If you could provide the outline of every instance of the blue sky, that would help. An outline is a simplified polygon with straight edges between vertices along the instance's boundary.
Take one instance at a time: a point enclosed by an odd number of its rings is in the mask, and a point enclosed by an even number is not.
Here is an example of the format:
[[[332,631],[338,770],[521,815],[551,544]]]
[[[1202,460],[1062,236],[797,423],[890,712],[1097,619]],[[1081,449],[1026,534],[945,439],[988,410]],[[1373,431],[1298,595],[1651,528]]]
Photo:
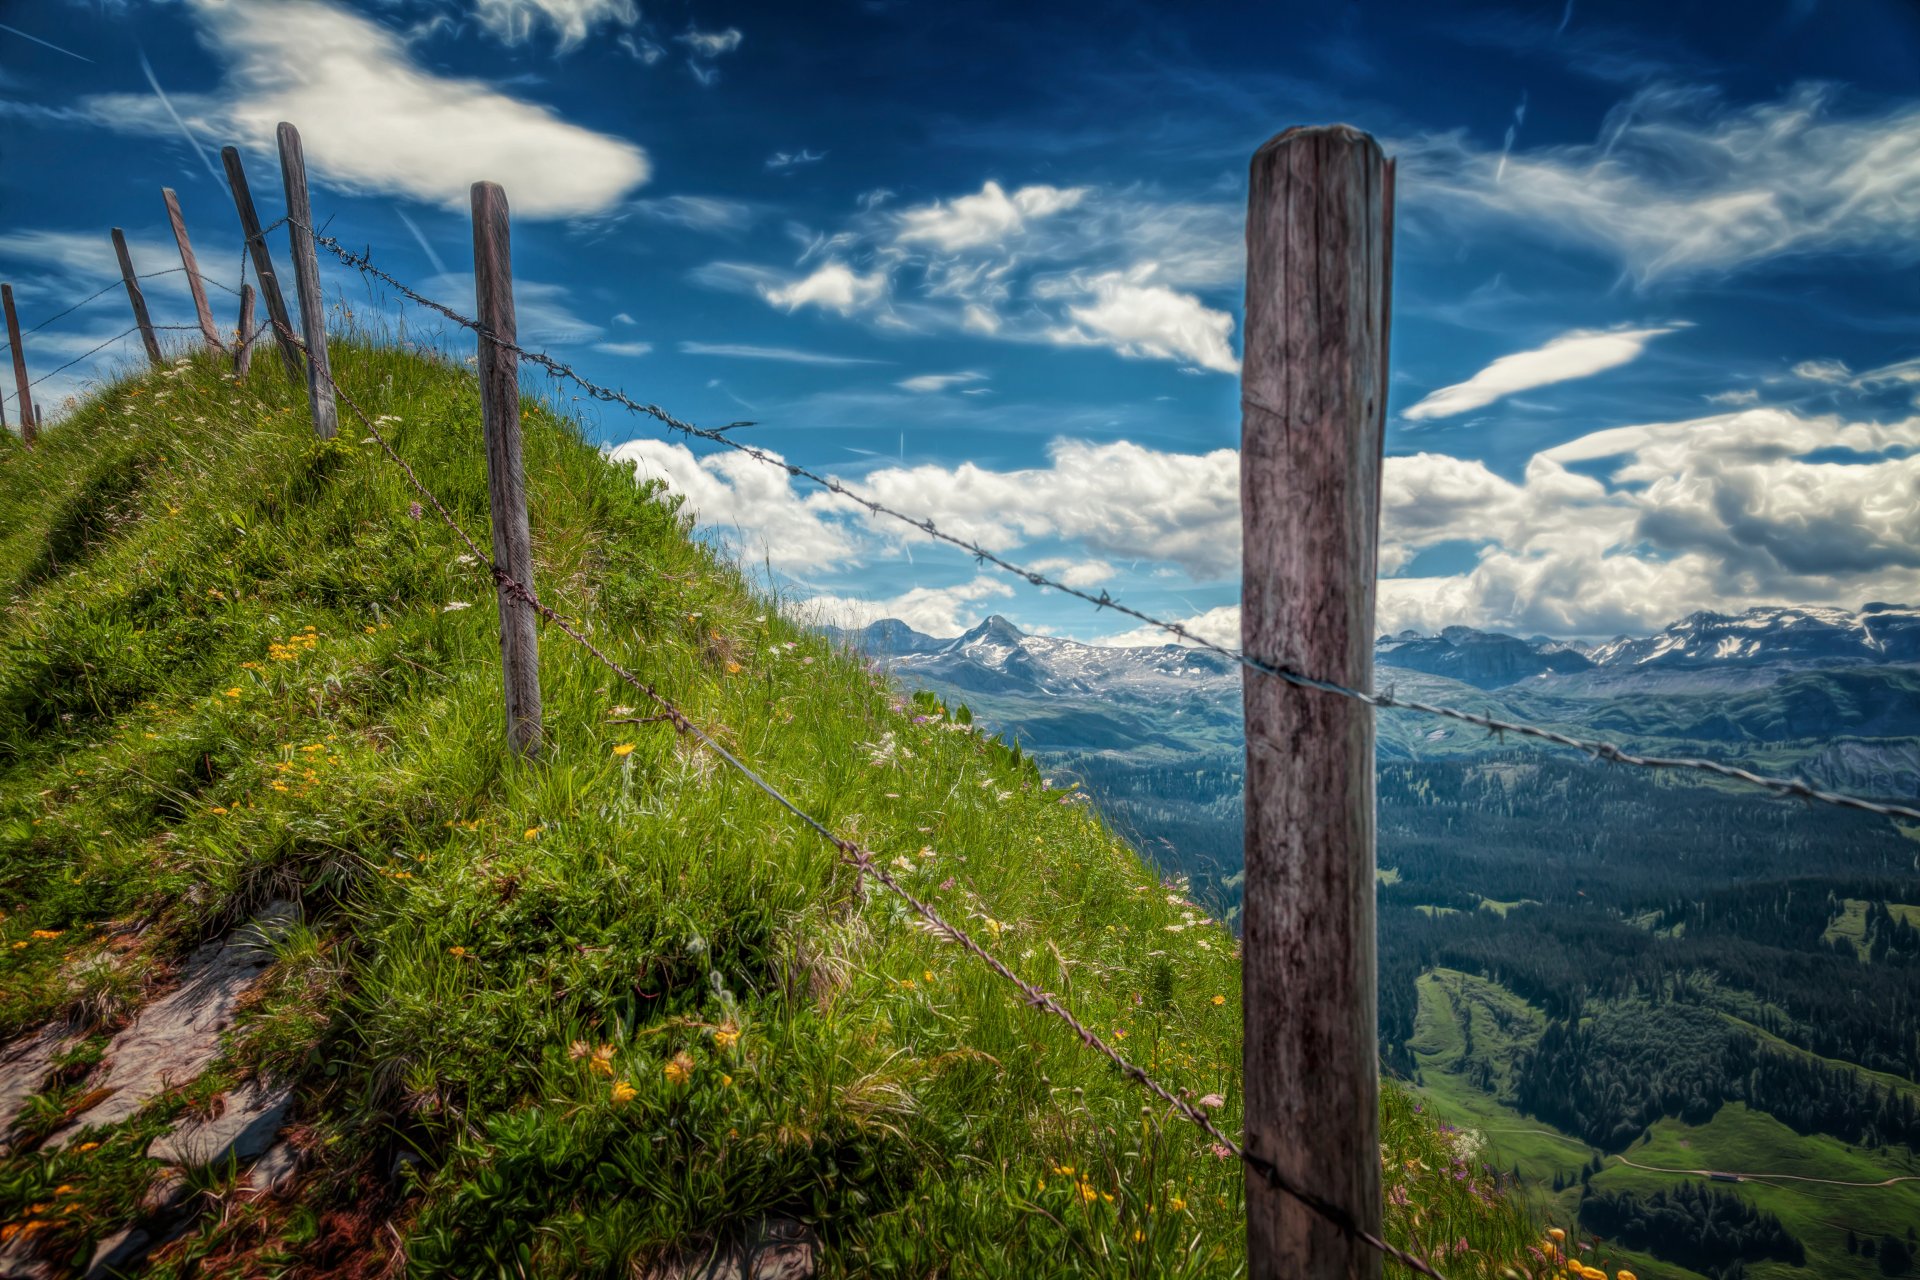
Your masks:
[[[1372,131],[1399,161],[1400,199],[1380,603],[1382,628],[1468,624],[1571,636],[1649,630],[1696,608],[1920,600],[1920,9],[1905,1],[1611,4],[1585,0],[1490,4],[642,4],[621,0],[0,0],[0,264],[29,326],[115,278],[108,226],[126,227],[142,271],[176,265],[159,190],[177,188],[206,273],[232,282],[240,243],[216,151],[239,144],[267,218],[280,213],[271,133],[280,118],[299,125],[327,229],[434,296],[471,308],[468,182],[499,180],[513,205],[521,334],[596,377],[703,424],[753,418],[752,440],[1067,579],[1230,638],[1236,634],[1238,370],[1246,161],[1262,140],[1290,124],[1344,121]],[[948,635],[994,611],[1061,635],[1130,639],[1120,621],[854,515],[770,468],[661,437],[647,421],[582,404],[596,440],[687,494],[709,528],[831,621],[891,615]],[[113,294],[26,340],[35,377],[125,327],[125,299]],[[463,342],[340,268],[327,283],[360,316]],[[40,387],[47,411],[137,352],[123,342]],[[157,320],[182,324],[192,314],[178,274],[151,283]]]

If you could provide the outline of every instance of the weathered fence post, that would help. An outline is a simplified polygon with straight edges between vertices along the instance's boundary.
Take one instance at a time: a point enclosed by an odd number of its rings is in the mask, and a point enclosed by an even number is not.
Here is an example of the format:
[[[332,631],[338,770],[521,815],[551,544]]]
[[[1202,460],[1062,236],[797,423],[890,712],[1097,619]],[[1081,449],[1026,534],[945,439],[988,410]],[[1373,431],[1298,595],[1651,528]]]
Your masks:
[[[31,395],[31,386],[25,361],[20,328],[11,284],[0,284],[0,306],[3,306],[17,391],[17,405],[22,422],[21,436],[24,443],[33,444],[37,434],[37,420]],[[0,426],[4,426],[4,419],[0,416]]]
[[[222,159],[260,289],[284,364],[290,378],[297,381],[302,373],[301,355],[293,334],[292,326],[271,260],[270,250],[261,227],[238,150],[233,145],[222,148]]]
[[[171,227],[188,281],[199,325],[210,350],[217,351],[223,350],[191,245],[176,192],[170,188],[163,188],[163,197]]]
[[[111,228],[111,235],[137,326],[151,363],[157,366],[163,364],[163,358],[133,266],[122,229]]]
[[[324,301],[319,275],[305,167],[299,134],[291,123],[280,122],[277,133],[289,223],[290,251],[293,260],[302,331],[307,357],[307,383],[315,434],[324,440],[337,434],[337,412],[328,356]]]
[[[504,573],[531,591],[533,584],[529,524],[524,488],[517,353],[490,340],[490,335],[510,344],[517,339],[511,268],[508,200],[499,184],[478,181],[471,189],[477,311],[482,330],[477,337],[477,364],[482,403],[491,508],[494,561]],[[503,589],[498,591],[508,736],[514,751],[529,756],[537,752],[542,734],[542,711],[535,612],[530,603]]]
[[[233,371],[236,378],[243,379],[249,374],[253,345],[255,293],[252,283],[242,283],[236,343],[233,355]]]
[[[1251,162],[1242,397],[1243,649],[1280,668],[1362,689],[1371,687],[1378,513],[1386,376],[1389,167],[1373,138],[1345,126],[1291,129],[1262,145]],[[1346,1210],[1360,1227],[1378,1234],[1381,1222],[1376,1022],[1374,725],[1372,708],[1251,671],[1245,674],[1244,1082],[1246,1146],[1294,1185]],[[1248,1280],[1350,1280],[1381,1275],[1378,1255],[1248,1170]]]

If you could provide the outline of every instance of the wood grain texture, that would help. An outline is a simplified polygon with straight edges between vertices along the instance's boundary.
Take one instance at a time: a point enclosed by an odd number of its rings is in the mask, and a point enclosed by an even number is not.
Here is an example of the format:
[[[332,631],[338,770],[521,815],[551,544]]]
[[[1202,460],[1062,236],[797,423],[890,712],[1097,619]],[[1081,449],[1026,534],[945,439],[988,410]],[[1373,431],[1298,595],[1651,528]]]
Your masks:
[[[240,155],[234,146],[222,148],[222,159],[259,286],[259,292],[273,326],[273,332],[289,378],[297,382],[301,378],[303,362],[300,350],[293,336],[293,326],[273,267],[269,247],[261,228]]]
[[[111,228],[111,236],[135,320],[151,363],[156,366],[163,364],[163,358],[137,278],[122,229]]]
[[[251,283],[242,283],[235,347],[233,353],[233,371],[236,378],[245,379],[250,371],[255,323],[255,291]]]
[[[1288,130],[1261,147],[1251,162],[1242,408],[1243,648],[1275,665],[1362,689],[1371,687],[1378,510],[1385,394],[1388,168],[1376,142],[1356,129],[1336,127]],[[1246,1144],[1300,1186],[1346,1208],[1364,1228],[1380,1231],[1374,886],[1374,731],[1371,708],[1248,671],[1243,685],[1247,743],[1244,940]],[[1380,1276],[1380,1257],[1249,1173],[1248,1256],[1250,1280],[1346,1280]]]
[[[528,511],[524,487],[517,354],[488,340],[488,333],[508,342],[517,341],[511,266],[509,208],[503,191],[496,183],[476,182],[471,189],[477,315],[484,332],[477,338],[477,367],[482,400],[495,564],[531,591],[534,585]],[[543,730],[536,615],[527,602],[503,590],[498,594],[508,739],[515,752],[530,757],[538,752]]]
[[[195,307],[198,322],[210,350],[219,351],[224,350],[209,305],[176,192],[170,188],[163,188],[163,197],[172,231],[176,241]]]
[[[17,392],[16,406],[22,421],[21,436],[24,443],[32,444],[37,437],[37,417],[31,394],[31,385],[25,360],[21,333],[11,284],[0,284],[0,308],[3,308]],[[0,426],[5,426],[4,417],[0,415]]]
[[[308,229],[313,226],[303,153],[297,128],[283,121],[276,128],[289,224],[290,253],[293,263],[302,339],[306,349],[308,394],[315,435],[324,440],[337,435],[337,411],[328,358],[325,308],[315,245]]]

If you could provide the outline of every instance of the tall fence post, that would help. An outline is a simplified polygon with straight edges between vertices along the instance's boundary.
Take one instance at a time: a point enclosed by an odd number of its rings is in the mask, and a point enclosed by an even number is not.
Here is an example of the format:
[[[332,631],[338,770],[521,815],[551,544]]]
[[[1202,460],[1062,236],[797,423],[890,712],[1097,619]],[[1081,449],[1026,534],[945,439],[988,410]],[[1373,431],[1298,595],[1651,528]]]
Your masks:
[[[312,229],[312,217],[303,154],[298,130],[290,123],[280,122],[277,133],[289,223],[290,252],[293,260],[302,331],[307,357],[307,382],[315,435],[327,440],[337,434],[337,412],[327,348],[326,319]]]
[[[289,379],[298,381],[302,373],[301,354],[293,336],[292,324],[274,271],[269,248],[260,224],[240,155],[236,147],[230,145],[222,148],[222,159],[261,293]]]
[[[22,422],[21,435],[24,443],[33,444],[37,434],[37,420],[31,395],[31,386],[25,361],[20,328],[11,284],[0,284],[0,306],[3,306],[17,391],[17,405]],[[0,426],[4,426],[4,420],[0,417]]]
[[[133,266],[122,228],[111,228],[111,235],[134,316],[150,361],[155,367],[163,364],[163,358]]]
[[[1251,161],[1242,396],[1243,650],[1272,665],[1364,690],[1371,687],[1379,490],[1384,426],[1389,168],[1373,138],[1346,126],[1290,129],[1262,145]],[[1244,1082],[1246,1146],[1299,1188],[1348,1211],[1357,1225],[1378,1235],[1382,1213],[1378,1139],[1374,731],[1372,708],[1249,670],[1245,675]],[[1248,1170],[1248,1280],[1355,1280],[1380,1276],[1380,1256]]]
[[[162,193],[170,224],[187,278],[198,322],[209,349],[216,352],[224,350],[207,299],[203,283],[191,245],[176,191],[164,187]]]
[[[248,377],[252,357],[255,302],[255,292],[251,283],[242,282],[236,342],[233,357],[233,373],[238,380]]]
[[[533,586],[529,523],[524,488],[517,353],[490,340],[518,341],[511,274],[509,206],[501,186],[480,181],[471,187],[476,297],[481,330],[477,337],[477,368],[482,401],[495,563],[503,572],[530,590]],[[536,754],[542,737],[542,711],[535,612],[530,603],[505,590],[498,590],[507,726],[510,745],[523,757]]]

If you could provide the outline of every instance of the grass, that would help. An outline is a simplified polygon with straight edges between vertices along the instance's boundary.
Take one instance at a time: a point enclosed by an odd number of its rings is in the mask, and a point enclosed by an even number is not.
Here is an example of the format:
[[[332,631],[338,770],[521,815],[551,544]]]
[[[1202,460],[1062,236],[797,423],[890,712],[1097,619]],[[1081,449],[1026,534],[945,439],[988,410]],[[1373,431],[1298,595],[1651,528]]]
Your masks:
[[[81,1149],[0,1159],[0,1219],[56,1261],[78,1260],[128,1216],[156,1171],[144,1148],[171,1118],[255,1073],[296,1082],[301,1177],[287,1201],[236,1196],[231,1170],[195,1174],[192,1191],[210,1211],[148,1264],[154,1276],[362,1275],[401,1264],[416,1275],[612,1276],[729,1240],[769,1217],[800,1218],[820,1233],[824,1276],[1231,1276],[1243,1274],[1241,1169],[905,911],[702,749],[680,738],[556,631],[542,637],[546,741],[533,763],[505,750],[492,588],[347,417],[337,441],[312,438],[301,392],[264,358],[244,385],[203,356],[108,384],[32,449],[0,449],[0,945],[0,1034],[64,1018],[94,1030],[29,1123],[46,1133],[84,1096],[102,1045],[188,949],[285,898],[302,914],[213,1069]],[[935,703],[910,702],[803,630],[690,533],[677,504],[633,483],[546,406],[527,401],[525,449],[538,587],[547,601],[834,829],[868,843],[920,892],[1134,1057],[1239,1125],[1240,977],[1233,939],[1017,751],[951,724]],[[456,363],[352,337],[333,349],[334,373],[484,546],[486,488],[474,380]],[[1456,1179],[1447,1141],[1392,1087],[1385,1094],[1390,1238],[1421,1251],[1445,1248],[1452,1276],[1502,1274],[1533,1233],[1480,1172]]]

